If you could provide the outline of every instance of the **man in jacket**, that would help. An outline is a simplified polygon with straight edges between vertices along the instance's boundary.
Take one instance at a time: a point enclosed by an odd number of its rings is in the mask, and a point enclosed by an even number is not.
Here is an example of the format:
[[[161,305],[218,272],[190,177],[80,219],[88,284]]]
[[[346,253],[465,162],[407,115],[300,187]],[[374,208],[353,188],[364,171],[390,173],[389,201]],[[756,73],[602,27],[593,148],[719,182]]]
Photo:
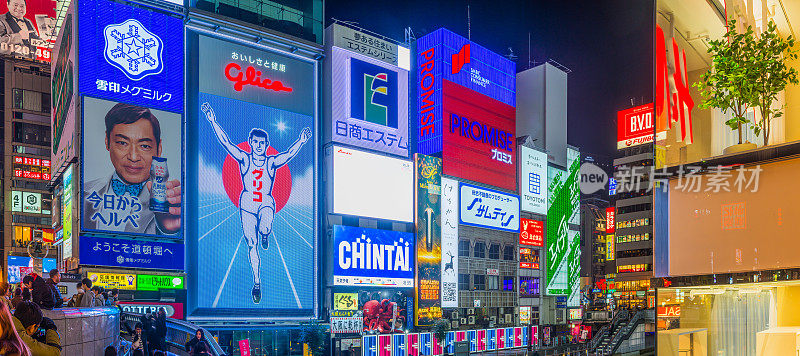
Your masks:
[[[43,316],[41,310],[37,304],[32,302],[24,301],[19,303],[14,313],[13,320],[15,328],[20,337],[30,350],[32,355],[41,356],[57,356],[61,355],[61,345],[56,326],[52,320]]]
[[[23,285],[31,291],[32,295],[32,300],[42,308],[52,310],[55,305],[55,301],[53,300],[53,296],[42,277],[35,273],[31,273],[23,278]]]
[[[92,287],[92,283],[91,279],[87,278],[83,278],[81,282],[81,288],[84,292],[79,304],[78,307],[95,307],[94,301],[95,299],[95,295],[91,288]]]
[[[48,289],[52,295],[52,299],[54,300],[54,308],[62,308],[65,298],[63,298],[58,288],[58,283],[60,283],[60,274],[57,269],[52,269],[49,273],[50,278],[47,279],[46,282]]]

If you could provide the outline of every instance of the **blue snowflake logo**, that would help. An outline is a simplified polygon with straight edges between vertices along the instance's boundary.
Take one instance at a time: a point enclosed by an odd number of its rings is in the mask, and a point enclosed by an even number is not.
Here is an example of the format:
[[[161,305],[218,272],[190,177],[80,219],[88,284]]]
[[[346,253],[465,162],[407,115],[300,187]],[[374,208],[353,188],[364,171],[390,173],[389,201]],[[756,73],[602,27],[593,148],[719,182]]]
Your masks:
[[[164,45],[161,39],[142,25],[139,21],[131,18],[122,23],[109,25],[104,28],[105,46],[104,55],[107,62],[120,70],[130,79],[136,81],[140,80],[147,76],[160,73],[163,69],[162,53]]]

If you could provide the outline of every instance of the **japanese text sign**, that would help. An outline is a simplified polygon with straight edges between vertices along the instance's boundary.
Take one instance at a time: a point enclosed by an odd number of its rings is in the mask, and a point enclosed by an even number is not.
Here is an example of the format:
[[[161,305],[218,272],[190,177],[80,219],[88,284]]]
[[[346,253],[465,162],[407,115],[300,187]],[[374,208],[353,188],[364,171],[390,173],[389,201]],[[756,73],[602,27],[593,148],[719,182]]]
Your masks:
[[[375,229],[334,225],[333,230],[334,247],[337,256],[333,272],[334,285],[401,287],[412,288],[414,284],[414,234],[410,233]]]
[[[80,264],[85,265],[136,268],[169,269],[184,270],[184,244],[147,241],[141,241],[94,237],[82,234],[80,244]]]
[[[512,232],[519,232],[520,226],[519,213],[519,198],[518,196],[472,185],[464,183],[460,183],[460,212],[459,217],[462,224],[473,226]]]
[[[521,226],[520,227],[519,244],[523,245],[536,246],[543,247],[544,229],[544,222],[535,220],[527,219],[522,218],[520,221]]]

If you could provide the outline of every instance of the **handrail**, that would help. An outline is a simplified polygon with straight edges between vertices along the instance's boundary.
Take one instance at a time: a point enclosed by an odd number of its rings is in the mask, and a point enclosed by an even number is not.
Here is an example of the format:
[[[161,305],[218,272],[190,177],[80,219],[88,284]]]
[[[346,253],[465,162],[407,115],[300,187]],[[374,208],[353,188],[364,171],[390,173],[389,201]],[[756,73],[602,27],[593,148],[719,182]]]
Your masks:
[[[590,342],[590,346],[592,350],[596,350],[599,345],[602,341],[609,333],[613,331],[616,326],[623,320],[628,319],[630,314],[628,310],[620,310],[612,317],[612,321],[608,324],[605,324],[594,336]]]
[[[179,351],[185,350],[185,343],[193,337],[194,337],[197,330],[201,330],[210,347],[209,354],[216,356],[226,356],[225,352],[210,332],[203,328],[189,322],[181,320],[167,318],[166,322],[167,326],[167,330],[166,341],[168,345]],[[122,331],[129,331],[133,330],[135,324],[141,320],[143,314],[130,312],[122,312],[120,327]]]
[[[610,343],[612,346],[611,351],[610,349],[612,355],[619,347],[623,338],[627,340],[635,330],[639,323],[644,321],[645,311],[639,311],[633,315],[628,323],[624,326],[622,331],[615,336]]]

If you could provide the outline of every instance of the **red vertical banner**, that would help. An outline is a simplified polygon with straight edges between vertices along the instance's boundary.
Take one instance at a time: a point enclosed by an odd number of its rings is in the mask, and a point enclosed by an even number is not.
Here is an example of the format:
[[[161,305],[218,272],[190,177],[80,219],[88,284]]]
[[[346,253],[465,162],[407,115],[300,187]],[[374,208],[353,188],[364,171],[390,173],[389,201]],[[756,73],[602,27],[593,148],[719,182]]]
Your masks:
[[[486,349],[486,334],[487,334],[486,330],[478,330],[477,333],[477,350],[478,352],[485,351]]]
[[[615,217],[615,207],[609,207],[607,208],[606,209],[606,232],[609,233],[614,233],[615,231],[616,220]]]
[[[463,341],[467,340],[466,339],[466,332],[464,331],[457,331],[456,334],[456,342]]]
[[[378,335],[378,356],[392,356],[392,335]]]
[[[419,334],[415,333],[407,334],[407,340],[406,344],[407,348],[407,356],[420,356],[419,347]],[[397,356],[399,355],[394,355]]]
[[[240,354],[242,356],[251,356],[250,349],[249,339],[241,339],[243,340],[239,340],[239,344]]]

